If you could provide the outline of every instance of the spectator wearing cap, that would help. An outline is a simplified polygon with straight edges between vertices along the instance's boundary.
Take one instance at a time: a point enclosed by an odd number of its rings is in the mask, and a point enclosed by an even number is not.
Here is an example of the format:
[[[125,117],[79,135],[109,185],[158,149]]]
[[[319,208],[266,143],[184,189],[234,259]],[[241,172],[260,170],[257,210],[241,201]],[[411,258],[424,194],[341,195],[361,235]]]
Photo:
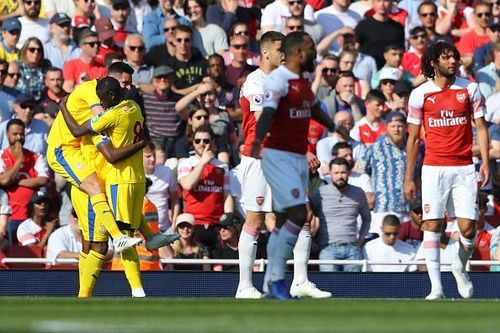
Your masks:
[[[421,230],[422,220],[422,203],[420,197],[413,201],[410,205],[410,221],[406,223],[401,224],[400,232],[398,236],[398,239],[407,243],[413,246],[417,251],[423,239],[423,231]]]
[[[50,24],[49,28],[51,33],[51,39],[48,43],[44,44],[44,52],[45,58],[49,60],[53,66],[62,69],[65,63],[70,60],[81,57],[81,50],[71,38],[71,21],[70,17],[63,13],[55,13],[50,20]]]
[[[479,2],[474,7],[474,13],[473,15],[475,23],[471,31],[461,36],[460,40],[457,46],[461,56],[462,64],[467,72],[471,72],[473,61],[473,56],[475,49],[491,42],[490,36],[488,33],[488,28],[491,22],[492,16],[492,9],[490,4],[483,2]]]
[[[136,34],[132,34],[127,36],[125,40],[124,47],[124,52],[126,59],[126,63],[130,65],[134,70],[134,72],[132,76],[132,80],[135,85],[139,87],[142,91],[147,92],[153,91],[154,87],[152,83],[153,77],[153,67],[149,66],[144,63],[145,47],[143,39],[141,35]]]
[[[481,93],[485,99],[492,95],[494,93],[497,83],[499,79],[500,67],[500,40],[495,42],[492,52],[493,58],[492,62],[484,67],[478,70],[476,76],[479,86]]]
[[[106,71],[105,67],[95,61],[97,54],[98,54],[100,42],[97,33],[90,30],[81,31],[79,45],[82,50],[80,58],[71,60],[65,63],[63,70],[64,83],[63,87],[66,92],[70,93],[80,84],[88,80],[101,78],[106,75]]]
[[[216,226],[219,240],[212,252],[211,258],[216,259],[239,259],[238,250],[238,246],[241,229],[241,225],[236,222],[233,214],[223,214]],[[219,264],[212,267],[213,271],[238,271],[238,265],[221,265]]]
[[[3,82],[6,77],[7,77],[8,73],[8,64],[4,59],[0,59],[0,121],[4,121],[10,119],[13,113],[12,110],[14,102],[16,97],[19,93],[15,90],[8,87],[4,87]]]
[[[210,259],[210,252],[208,248],[198,240],[197,233],[195,226],[195,217],[189,213],[183,213],[178,216],[175,225],[175,229],[181,236],[181,238],[173,243],[165,247],[160,249],[160,251],[165,251],[165,258],[170,259]],[[210,265],[201,265],[191,264],[187,265],[175,264],[168,264],[164,266],[164,270],[201,270],[210,271]]]
[[[43,44],[47,43],[50,39],[49,20],[45,18],[40,18],[41,0],[34,0],[30,1],[23,1],[22,5],[24,8],[24,15],[19,18],[22,27],[19,41],[17,45],[20,49],[28,38],[35,37],[39,39]]]
[[[406,223],[409,219],[408,215],[409,209],[409,205],[404,195],[403,191],[406,163],[406,150],[405,146],[406,124],[406,116],[400,112],[392,111],[386,116],[386,124],[387,134],[383,136],[372,145],[367,148],[364,159],[365,163],[365,172],[371,176],[372,186],[375,193],[375,205],[372,215],[372,222],[370,232],[379,233],[382,220],[385,215],[389,214],[393,214]]]
[[[169,59],[175,56],[176,49],[175,44],[175,32],[177,28],[180,24],[176,19],[172,18],[167,18],[164,23],[164,27],[165,43],[160,45],[156,45],[151,48],[147,53],[144,60],[146,64],[157,67],[165,63],[166,59]]]
[[[37,105],[34,112],[34,118],[42,120],[46,122],[50,128],[59,110],[59,104],[63,98],[67,95],[63,88],[63,77],[62,70],[58,68],[52,67],[48,69],[45,75],[45,79],[44,83],[47,88],[44,94],[44,97]]]
[[[34,152],[23,147],[25,134],[25,124],[19,119],[12,119],[8,121],[6,129],[8,141],[8,146],[0,151],[0,185],[7,192],[12,209],[12,213],[9,224],[8,229],[15,230],[20,223],[30,217],[27,207],[30,199],[38,190],[49,182],[49,171],[47,163],[43,155]]]
[[[173,8],[174,0],[159,0],[159,6],[149,14],[144,17],[143,34],[147,49],[150,50],[153,46],[160,45],[164,45],[166,41],[164,32],[163,30],[165,21],[170,18],[174,18],[182,25],[190,25],[190,22],[184,17],[179,15]]]
[[[474,51],[472,73],[476,76],[479,69],[480,69],[487,65],[490,60],[491,56],[493,52],[493,47],[496,42],[500,39],[500,23],[495,23],[490,25],[488,29],[488,33],[491,37],[492,41],[482,46]]]
[[[78,223],[78,218],[75,211],[73,209],[69,217],[69,223],[58,228],[49,236],[47,244],[46,258],[54,261],[57,259],[71,259],[69,258],[79,259],[82,248],[82,238]]]
[[[122,48],[128,35],[137,33],[135,18],[131,19],[131,10],[130,5],[128,0],[112,0],[111,15],[111,21],[115,30],[115,34],[113,38],[116,45]]]
[[[18,18],[11,18],[3,21],[1,28],[2,34],[2,40],[0,43],[0,59],[4,59],[9,63],[18,59],[19,57],[19,51],[17,47],[17,43],[19,42],[22,26]]]
[[[51,201],[47,196],[36,194],[29,200],[28,209],[29,218],[22,222],[17,229],[17,237],[20,246],[38,246],[43,249],[47,243],[50,236],[59,226],[58,218],[50,218]]]
[[[24,148],[38,154],[45,155],[47,147],[46,141],[49,129],[48,125],[44,121],[33,118],[34,110],[36,105],[36,101],[32,96],[24,94],[19,94],[16,98],[13,108],[14,112],[13,118],[21,120],[25,127],[27,133],[23,137]],[[7,125],[10,120],[4,120],[0,125],[0,146],[3,150],[10,146],[10,142],[7,133]]]
[[[355,140],[367,146],[372,145],[381,137],[386,134],[386,127],[382,118],[383,116],[386,99],[383,93],[377,90],[370,90],[367,95],[364,102],[365,103],[366,115],[356,123],[350,133],[351,137]]]
[[[236,35],[231,38],[229,50],[231,54],[231,63],[225,67],[225,78],[228,83],[241,89],[241,87],[248,74],[254,71],[257,67],[249,65],[247,62],[247,55],[250,53],[248,41],[248,37],[244,36]]]
[[[419,26],[410,30],[410,34],[409,39],[410,46],[408,50],[403,54],[401,65],[404,70],[409,73],[414,77],[416,77],[421,74],[421,59],[426,48],[428,44],[428,40],[426,31],[424,27]]]
[[[401,71],[400,69],[392,67],[383,67],[380,72],[379,78],[380,82],[378,89],[383,93],[386,99],[384,110],[388,111],[393,110],[405,110],[405,100],[401,98],[396,93],[396,88],[401,89],[408,91],[407,86],[404,81],[398,79]]]
[[[106,55],[113,53],[118,53],[122,54],[123,52],[122,48],[117,45],[114,40],[115,32],[112,22],[109,18],[104,17],[96,20],[95,25],[95,29],[98,34],[99,43],[100,43],[98,53],[95,59],[96,63],[103,65]]]
[[[382,68],[384,64],[384,51],[388,45],[398,44],[403,45],[405,39],[405,35],[403,26],[397,22],[392,20],[388,17],[392,6],[392,1],[384,0],[374,0],[374,15],[366,18],[360,21],[355,28],[356,42],[360,44],[359,51],[375,58],[377,64],[377,68]],[[374,86],[372,83],[372,89]]]
[[[51,19],[55,15],[59,13],[63,13],[69,17],[73,17],[75,10],[75,1],[61,0],[44,0],[43,3],[44,15],[47,19]]]
[[[392,263],[414,261],[416,257],[416,251],[414,247],[407,243],[402,241],[397,238],[400,232],[401,224],[397,216],[393,215],[387,215],[383,220],[379,232],[381,236],[365,244],[363,251],[363,258],[369,261],[373,261],[394,262]],[[414,265],[368,265],[367,271],[372,272],[409,272],[416,271],[417,267]]]
[[[153,83],[154,91],[143,94],[146,117],[146,123],[150,132],[151,138],[156,147],[164,152],[167,159],[174,156],[174,146],[177,139],[180,135],[180,128],[181,120],[175,106],[177,101],[182,97],[173,92],[172,87],[175,78],[173,69],[167,66],[163,65],[154,69],[153,76]]]
[[[18,64],[20,71],[20,76],[15,89],[26,94],[32,95],[36,100],[40,99],[45,88],[43,82],[44,75],[47,69],[51,66],[50,61],[44,58],[43,44],[37,37],[30,37],[25,42],[20,51],[20,58],[15,62]]]
[[[206,14],[207,4],[206,0],[188,0],[184,2],[184,10],[186,15],[191,21],[193,28],[193,45],[199,49],[203,57],[207,57],[212,54],[217,53],[221,54],[228,49],[227,36],[225,31],[217,25],[209,23],[207,23],[205,18]]]
[[[332,160],[329,164],[329,170],[332,181],[331,184],[320,187],[319,192],[320,196],[319,201],[318,214],[320,221],[320,227],[318,233],[320,252],[319,256],[320,260],[356,260],[361,259],[361,252],[360,247],[369,229],[371,220],[370,212],[364,191],[359,187],[349,184],[349,173],[351,169],[351,165],[345,158],[337,157]],[[320,271],[360,271],[360,266],[350,265],[341,266],[335,265],[320,265]],[[359,232],[357,218],[361,214],[362,221]]]

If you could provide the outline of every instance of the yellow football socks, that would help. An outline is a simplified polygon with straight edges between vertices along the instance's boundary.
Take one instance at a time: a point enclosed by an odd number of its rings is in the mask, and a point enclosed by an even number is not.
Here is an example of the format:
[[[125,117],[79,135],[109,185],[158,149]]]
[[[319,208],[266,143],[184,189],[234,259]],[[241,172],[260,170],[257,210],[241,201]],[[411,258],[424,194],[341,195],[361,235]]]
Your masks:
[[[114,215],[107,201],[106,195],[104,193],[100,193],[89,198],[94,211],[96,221],[103,224],[105,228],[114,240],[115,239],[121,237],[122,235],[117,225],[115,220]]]
[[[82,280],[83,271],[85,266],[85,261],[87,257],[87,254],[83,252],[80,252],[79,260],[78,264],[79,276],[79,283],[81,286]]]
[[[100,271],[105,256],[94,251],[90,250],[85,261],[82,275],[82,279],[80,285],[80,289],[78,297],[89,297],[92,295],[93,289]]]
[[[140,264],[137,252],[135,248],[129,248],[121,252],[121,256],[125,274],[131,288],[132,289],[142,288],[142,283],[140,275]]]

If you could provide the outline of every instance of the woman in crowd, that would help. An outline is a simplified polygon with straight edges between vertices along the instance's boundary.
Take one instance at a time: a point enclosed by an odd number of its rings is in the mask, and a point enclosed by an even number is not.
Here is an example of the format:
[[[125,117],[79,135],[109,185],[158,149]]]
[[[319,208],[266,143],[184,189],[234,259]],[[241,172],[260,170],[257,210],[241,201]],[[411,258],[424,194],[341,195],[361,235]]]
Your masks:
[[[50,67],[50,61],[44,59],[44,51],[42,43],[37,37],[29,37],[26,41],[20,51],[20,58],[17,62],[20,70],[20,77],[17,83],[16,89],[22,93],[33,96],[35,100],[39,100],[42,96],[44,89],[45,91],[44,78],[45,73]]]

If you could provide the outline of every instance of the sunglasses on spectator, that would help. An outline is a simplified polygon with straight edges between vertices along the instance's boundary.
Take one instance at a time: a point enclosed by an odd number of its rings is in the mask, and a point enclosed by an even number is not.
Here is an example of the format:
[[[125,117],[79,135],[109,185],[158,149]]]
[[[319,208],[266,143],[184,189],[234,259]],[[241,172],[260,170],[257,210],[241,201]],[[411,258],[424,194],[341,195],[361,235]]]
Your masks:
[[[28,6],[35,5],[40,5],[41,3],[41,1],[35,1],[31,0],[33,1],[25,1],[24,3],[28,5]]]
[[[90,3],[88,2],[95,3],[95,0],[82,0],[86,3]]]
[[[230,46],[236,49],[247,49],[247,45],[245,44],[235,44],[233,45]]]
[[[195,116],[194,118],[198,120],[205,119],[203,120],[208,120],[209,118],[209,116],[207,115],[203,115],[205,116]]]
[[[8,73],[6,74],[10,77],[20,77],[20,73]]]
[[[429,12],[427,13],[421,13],[420,16],[424,17],[428,17],[428,16],[432,17],[436,17],[437,15],[437,13],[435,12]]]
[[[177,28],[177,26],[174,26],[170,27],[164,27],[164,32],[175,31]]]
[[[395,83],[396,81],[389,79],[384,79],[379,82],[383,85],[392,84],[390,85],[395,85]]]
[[[384,235],[388,237],[392,235],[392,236],[396,236],[395,237],[399,235],[399,232],[384,232]]]
[[[223,229],[224,230],[229,230],[230,228],[230,226],[215,225],[217,226],[215,227],[217,231],[219,231]]]
[[[484,12],[480,13],[476,13],[477,17],[482,18],[484,15],[487,18],[491,17],[492,13],[491,15],[491,12]]]
[[[419,39],[417,38],[425,39],[426,37],[426,35],[424,34],[419,34],[411,36],[412,39]]]
[[[249,34],[249,32],[245,30],[241,31],[236,31],[232,34],[235,35],[244,36],[248,36]]]
[[[326,73],[330,72],[335,74],[336,73],[338,72],[338,68],[330,68],[326,67],[322,69],[322,73],[326,74]]]
[[[288,29],[292,31],[301,31],[303,30],[303,26],[302,25],[299,25],[295,26],[287,26]]]
[[[128,48],[132,51],[139,51],[139,52],[144,50],[146,48],[143,46],[128,46]]]
[[[290,0],[292,1],[288,1],[288,4],[291,6],[295,5],[299,5],[303,3],[303,1],[301,0]]]
[[[100,42],[98,41],[94,41],[96,42],[84,42],[83,44],[90,46],[92,48],[96,46],[100,46]]]
[[[200,144],[202,142],[205,144],[209,144],[211,140],[209,139],[194,139],[194,143],[196,144]]]
[[[35,104],[30,102],[26,102],[28,103],[22,103],[21,102],[20,107],[23,109],[30,108],[28,109],[33,109],[35,108]]]
[[[42,50],[42,48],[36,47],[31,47],[27,49],[29,50],[28,51],[31,53],[35,53],[36,52],[40,53]]]
[[[183,223],[178,224],[177,227],[178,229],[193,228],[194,226],[188,223],[183,222]]]
[[[178,38],[175,40],[179,43],[183,42],[184,43],[190,43],[191,41],[191,39],[189,38]]]

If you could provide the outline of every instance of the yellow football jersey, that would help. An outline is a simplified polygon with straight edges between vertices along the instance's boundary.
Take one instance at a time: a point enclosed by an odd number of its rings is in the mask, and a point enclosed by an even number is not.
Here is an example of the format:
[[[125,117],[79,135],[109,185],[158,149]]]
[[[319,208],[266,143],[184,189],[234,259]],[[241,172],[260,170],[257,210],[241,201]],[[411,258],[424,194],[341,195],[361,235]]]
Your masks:
[[[133,100],[125,100],[116,106],[107,110],[91,119],[91,127],[94,133],[101,133],[110,139],[115,148],[121,148],[130,145],[139,141],[143,128],[144,119],[139,106]],[[114,164],[106,163],[106,170],[105,174],[106,184],[135,183],[145,183],[145,174],[143,164],[142,150],[129,157]]]
[[[96,90],[97,80],[91,80],[80,85],[70,94],[66,105],[69,112],[77,122],[79,124],[81,124],[94,116],[91,110],[95,106],[100,105],[100,101],[96,94]],[[76,148],[80,147],[82,140],[81,138],[75,138],[71,133],[63,118],[62,114],[58,114],[52,125],[47,139],[47,143],[55,147],[70,146]],[[88,138],[88,142],[93,146],[91,138]]]

